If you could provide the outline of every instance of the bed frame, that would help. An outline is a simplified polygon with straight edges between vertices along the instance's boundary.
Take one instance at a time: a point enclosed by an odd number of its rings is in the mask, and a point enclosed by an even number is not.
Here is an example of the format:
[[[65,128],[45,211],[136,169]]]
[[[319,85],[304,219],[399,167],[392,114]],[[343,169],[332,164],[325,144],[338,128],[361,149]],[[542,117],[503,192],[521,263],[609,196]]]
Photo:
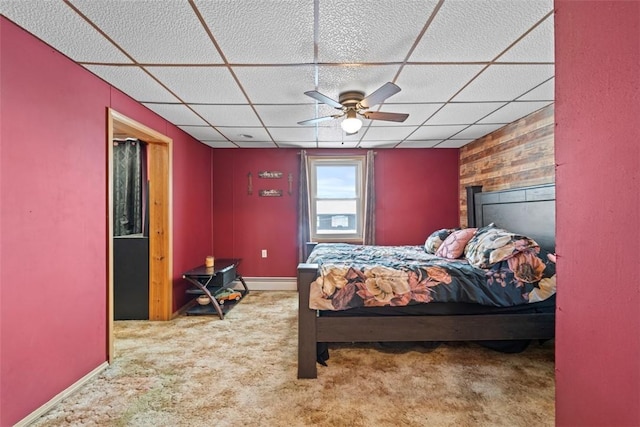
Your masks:
[[[318,265],[302,263],[298,265],[297,279],[299,294],[298,351],[298,378],[317,378],[317,343],[356,342],[446,341],[549,339],[555,337],[555,317],[554,313],[419,316],[349,317],[321,317],[317,310],[309,309],[310,283],[317,277]],[[467,188],[468,220],[469,227],[480,227],[493,222],[502,228],[531,237],[545,249],[553,251],[555,244],[555,185],[538,186],[482,193],[479,186]],[[521,218],[527,218],[526,225]]]

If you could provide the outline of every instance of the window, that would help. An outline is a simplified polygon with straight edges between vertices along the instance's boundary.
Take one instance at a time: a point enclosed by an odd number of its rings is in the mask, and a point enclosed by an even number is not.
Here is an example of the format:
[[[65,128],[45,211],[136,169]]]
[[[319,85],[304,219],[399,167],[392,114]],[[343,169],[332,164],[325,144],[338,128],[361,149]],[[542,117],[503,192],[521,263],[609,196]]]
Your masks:
[[[340,157],[327,157],[309,156],[309,196],[310,230],[311,238],[315,241],[340,241],[359,240],[363,239],[365,201],[365,166],[366,158],[362,156]]]

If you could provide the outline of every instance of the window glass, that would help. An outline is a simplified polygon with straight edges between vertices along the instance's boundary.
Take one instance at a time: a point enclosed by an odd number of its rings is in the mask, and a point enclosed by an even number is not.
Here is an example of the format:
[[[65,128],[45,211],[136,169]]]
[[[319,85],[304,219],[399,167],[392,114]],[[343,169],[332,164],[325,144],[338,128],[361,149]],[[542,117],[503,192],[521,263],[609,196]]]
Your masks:
[[[363,189],[364,157],[310,157],[310,195],[311,238],[317,241],[341,241],[362,238],[363,210],[364,202],[362,198],[364,193]]]

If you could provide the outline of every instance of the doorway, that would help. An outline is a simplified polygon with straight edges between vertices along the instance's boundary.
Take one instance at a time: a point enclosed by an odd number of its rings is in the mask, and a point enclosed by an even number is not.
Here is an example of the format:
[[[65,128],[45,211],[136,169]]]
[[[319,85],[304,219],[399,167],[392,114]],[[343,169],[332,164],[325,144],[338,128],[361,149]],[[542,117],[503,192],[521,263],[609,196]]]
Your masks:
[[[149,320],[170,320],[173,312],[172,278],[172,237],[171,216],[172,196],[171,187],[172,139],[109,108],[108,113],[108,215],[108,331],[109,363],[113,358],[114,286],[114,247],[113,212],[114,201],[113,180],[113,165],[114,157],[112,141],[117,138],[134,138],[145,142],[147,146],[148,180],[149,263]]]

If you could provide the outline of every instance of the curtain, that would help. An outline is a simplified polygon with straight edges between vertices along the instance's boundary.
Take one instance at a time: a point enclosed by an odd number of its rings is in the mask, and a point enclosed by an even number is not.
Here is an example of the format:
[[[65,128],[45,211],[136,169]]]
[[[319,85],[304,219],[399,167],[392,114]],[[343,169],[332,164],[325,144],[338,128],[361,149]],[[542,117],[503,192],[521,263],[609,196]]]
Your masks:
[[[143,142],[135,139],[127,139],[125,140],[114,140],[113,159],[114,157],[113,172],[114,177],[113,190],[114,207],[113,218],[114,236],[120,236],[143,233],[144,229],[143,225],[145,221],[146,175],[146,147]]]
[[[374,163],[375,153],[371,150],[369,150],[366,157],[365,206],[363,230],[363,244],[368,245],[375,245],[375,193],[374,170]]]
[[[301,150],[300,156],[299,187],[298,214],[298,235],[299,257],[299,262],[305,262],[306,248],[306,243],[310,241],[309,216],[309,202],[308,169],[308,160],[306,150]]]

